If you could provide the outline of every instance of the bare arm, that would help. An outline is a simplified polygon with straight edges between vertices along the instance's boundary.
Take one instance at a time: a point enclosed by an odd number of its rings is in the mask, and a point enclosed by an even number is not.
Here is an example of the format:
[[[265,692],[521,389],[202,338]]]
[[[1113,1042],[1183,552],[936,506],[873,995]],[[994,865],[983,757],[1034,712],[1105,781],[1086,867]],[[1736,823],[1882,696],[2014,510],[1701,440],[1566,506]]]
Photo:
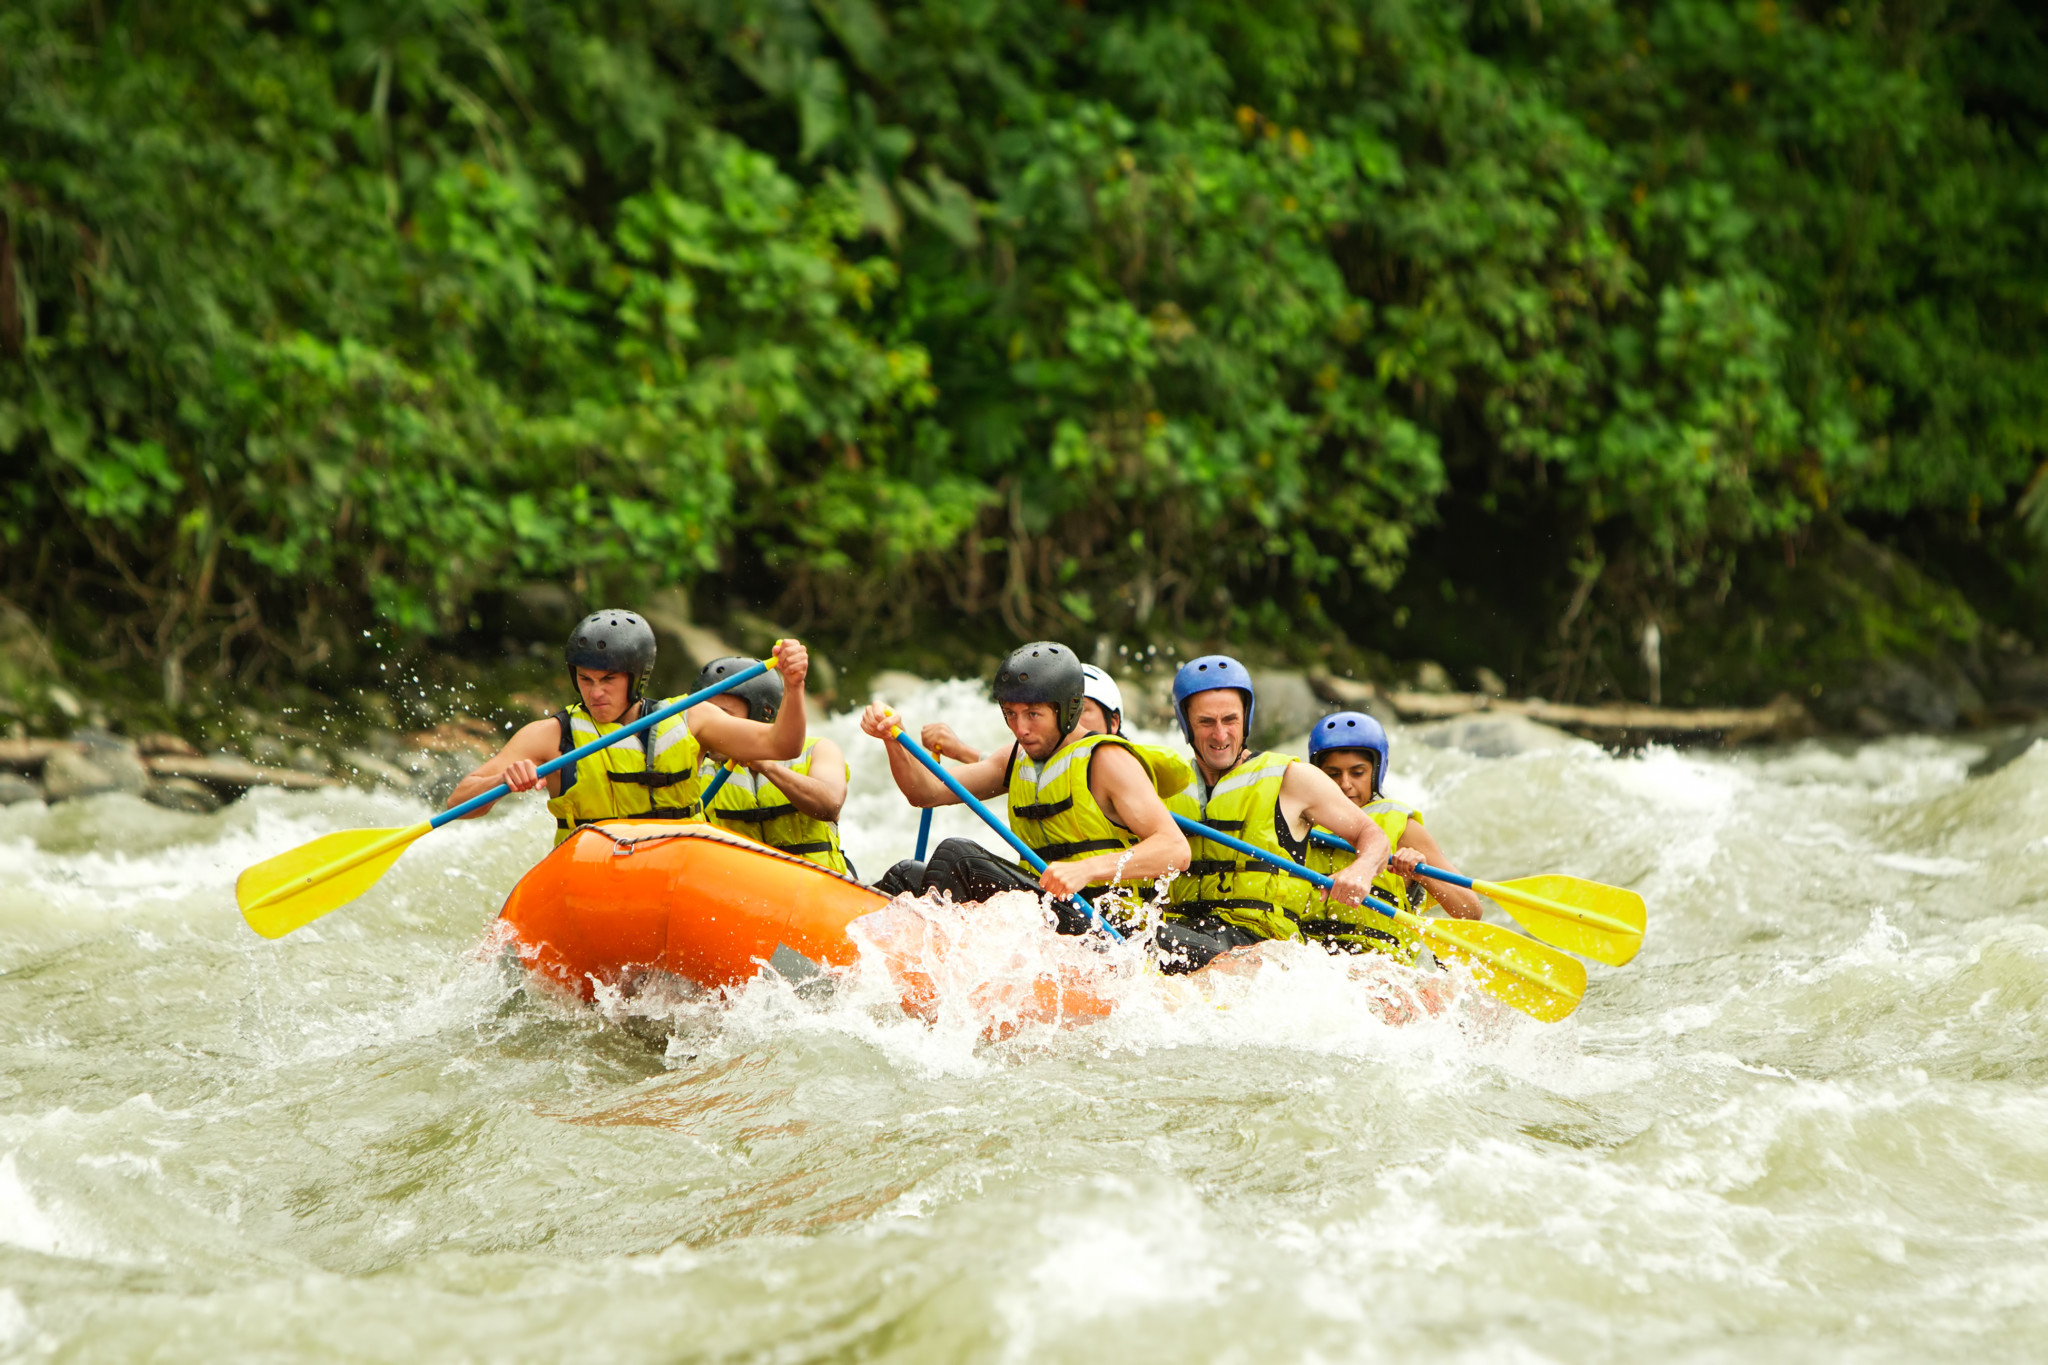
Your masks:
[[[1133,754],[1119,746],[1104,745],[1093,751],[1088,781],[1091,793],[1107,815],[1140,838],[1132,847],[1053,864],[1040,878],[1041,887],[1053,895],[1069,895],[1091,884],[1110,881],[1147,882],[1168,873],[1184,870],[1192,859],[1189,844],[1157,794],[1150,773]]]
[[[1414,868],[1423,863],[1451,872],[1462,871],[1450,862],[1433,836],[1419,820],[1410,819],[1403,832],[1399,849],[1390,861],[1390,866],[1401,875],[1421,882],[1432,894],[1448,915],[1456,918],[1477,920],[1483,916],[1483,901],[1471,890],[1433,879],[1415,877]]]
[[[536,772],[537,766],[557,756],[560,742],[559,723],[552,717],[532,722],[520,728],[499,752],[462,779],[449,797],[446,806],[451,808],[504,782],[516,792],[531,790],[542,782]],[[555,774],[546,779],[552,793],[560,780]],[[473,818],[494,807],[493,803],[462,818]]]
[[[1374,879],[1385,866],[1391,852],[1385,833],[1343,794],[1342,790],[1324,773],[1306,763],[1289,764],[1281,786],[1282,813],[1298,836],[1305,838],[1311,823],[1330,830],[1358,850],[1353,862],[1336,874],[1328,898],[1355,905],[1364,901]]]
[[[806,648],[795,640],[778,641],[774,654],[786,688],[783,703],[774,721],[765,724],[737,717],[706,701],[690,709],[687,716],[690,732],[703,746],[740,762],[768,759],[790,761],[800,755],[806,735],[805,692],[808,658]]]
[[[813,747],[809,775],[796,773],[785,764],[774,762],[760,762],[752,766],[786,795],[792,806],[805,815],[829,822],[837,822],[847,794],[846,765],[843,754],[831,740],[819,739]]]
[[[952,791],[890,735],[891,728],[903,723],[893,711],[877,703],[869,706],[860,719],[863,732],[884,741],[892,777],[911,805],[920,809],[960,803]],[[953,774],[970,793],[987,800],[1006,791],[1008,751],[1004,750],[955,770]]]

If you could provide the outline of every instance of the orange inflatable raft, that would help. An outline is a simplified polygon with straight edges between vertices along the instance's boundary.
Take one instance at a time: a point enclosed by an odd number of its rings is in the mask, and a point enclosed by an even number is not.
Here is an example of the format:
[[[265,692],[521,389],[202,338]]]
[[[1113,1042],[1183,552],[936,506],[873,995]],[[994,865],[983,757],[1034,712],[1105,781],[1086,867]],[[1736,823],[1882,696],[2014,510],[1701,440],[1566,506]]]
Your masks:
[[[764,964],[794,981],[855,963],[858,955],[846,926],[889,902],[886,896],[836,873],[708,824],[619,821],[581,828],[522,878],[501,910],[527,969],[590,1000],[598,985],[629,987],[636,976],[651,968],[708,988],[736,985],[760,975]]]
[[[667,973],[704,988],[737,986],[770,970],[795,983],[856,964],[861,955],[848,930],[855,921],[890,907],[890,898],[856,881],[712,825],[616,821],[581,828],[520,880],[501,911],[527,970],[590,1001],[600,985],[631,991],[648,971]],[[974,969],[954,953],[959,925],[934,933],[913,903],[877,918],[869,939],[886,965],[906,1013],[932,1019],[948,988],[994,1038],[1027,1023],[1069,1023],[1103,1017],[1113,1008],[1091,973],[1059,960],[1039,961],[1000,980],[973,980]]]

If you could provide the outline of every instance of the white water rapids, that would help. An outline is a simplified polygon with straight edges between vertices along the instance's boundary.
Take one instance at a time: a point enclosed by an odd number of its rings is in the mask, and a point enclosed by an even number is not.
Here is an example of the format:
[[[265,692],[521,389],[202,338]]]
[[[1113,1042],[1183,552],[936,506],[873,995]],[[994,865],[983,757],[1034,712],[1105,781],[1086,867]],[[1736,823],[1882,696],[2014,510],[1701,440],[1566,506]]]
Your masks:
[[[243,927],[231,891],[240,868],[331,829],[417,821],[417,803],[364,793],[253,796],[212,817],[173,814],[125,797],[0,812],[0,1359],[666,1361],[2023,1360],[2040,1355],[2048,1311],[2048,745],[1983,779],[1965,773],[1981,745],[1938,739],[1612,757],[1585,744],[1490,762],[1396,737],[1394,793],[1421,806],[1452,857],[1483,877],[1566,871],[1640,889],[1651,906],[1647,948],[1628,968],[1595,967],[1579,1014],[1551,1027],[1475,1001],[1406,1028],[1381,1023],[1347,962],[1299,951],[1180,1009],[1164,983],[1135,992],[1108,1022],[984,1042],[966,1014],[915,1022],[854,987],[817,1002],[765,981],[721,1002],[588,1009],[527,993],[487,943],[497,906],[549,843],[550,821],[531,797],[424,839],[366,898],[275,944]],[[868,878],[911,850],[917,823],[849,715],[827,727],[855,762],[845,843]],[[983,745],[1003,734],[978,685],[956,682],[904,700],[909,720],[945,719]],[[971,815],[950,810],[935,835],[975,833]]]

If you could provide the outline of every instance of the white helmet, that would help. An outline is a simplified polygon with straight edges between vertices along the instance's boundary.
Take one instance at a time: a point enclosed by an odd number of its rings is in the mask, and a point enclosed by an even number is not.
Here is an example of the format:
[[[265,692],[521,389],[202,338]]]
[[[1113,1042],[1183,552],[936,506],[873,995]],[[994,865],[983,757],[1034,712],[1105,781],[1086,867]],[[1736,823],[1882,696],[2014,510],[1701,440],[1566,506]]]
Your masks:
[[[1091,664],[1083,664],[1082,669],[1084,676],[1084,697],[1096,701],[1106,713],[1119,716],[1124,706],[1117,682],[1103,670]]]

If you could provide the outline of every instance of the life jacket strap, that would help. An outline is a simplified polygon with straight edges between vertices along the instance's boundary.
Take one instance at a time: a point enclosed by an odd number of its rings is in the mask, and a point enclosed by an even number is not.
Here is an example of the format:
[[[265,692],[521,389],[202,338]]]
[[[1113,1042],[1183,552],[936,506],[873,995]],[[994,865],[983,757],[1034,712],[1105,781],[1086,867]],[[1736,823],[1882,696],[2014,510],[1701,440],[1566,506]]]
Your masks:
[[[1322,937],[1365,938],[1398,946],[1401,942],[1396,935],[1381,929],[1348,921],[1326,918],[1318,918],[1298,921],[1304,934]]]
[[[1103,839],[1055,843],[1037,847],[1033,850],[1048,863],[1062,861],[1082,854],[1121,850],[1129,846],[1122,841],[1114,839]]]
[[[1168,918],[1187,919],[1207,915],[1219,910],[1248,910],[1267,913],[1278,912],[1299,923],[1294,912],[1277,906],[1270,901],[1250,898],[1218,898],[1175,902],[1165,912]]]
[[[607,773],[609,780],[615,784],[634,785],[654,789],[670,787],[696,778],[695,772],[659,772],[653,771],[631,772],[614,772]]]
[[[777,805],[779,806],[730,809],[717,808],[715,812],[718,820],[739,823],[768,823],[795,813],[794,805]]]
[[[1064,799],[1057,802],[1036,804],[1011,808],[1010,813],[1013,818],[1035,821],[1044,821],[1049,820],[1071,809],[1074,803],[1074,798],[1070,795]]]
[[[830,852],[833,846],[829,841],[816,841],[796,844],[773,844],[769,845],[782,852],[797,855],[802,855],[811,853]]]

